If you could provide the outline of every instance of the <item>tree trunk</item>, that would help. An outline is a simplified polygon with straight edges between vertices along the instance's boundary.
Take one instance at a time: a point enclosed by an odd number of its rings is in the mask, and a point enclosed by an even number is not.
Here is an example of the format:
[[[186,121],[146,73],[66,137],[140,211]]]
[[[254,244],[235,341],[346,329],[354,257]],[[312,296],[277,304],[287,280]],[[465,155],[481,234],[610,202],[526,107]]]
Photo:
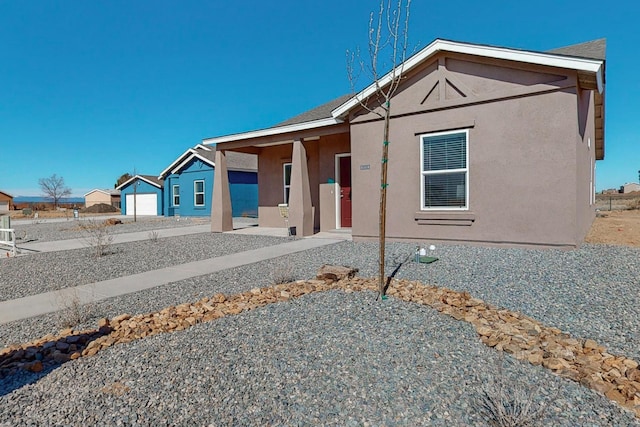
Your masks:
[[[388,154],[389,136],[390,114],[390,101],[388,99],[385,106],[383,146],[381,170],[380,214],[379,229],[379,277],[378,290],[380,298],[385,298],[385,246],[386,224],[386,204],[387,188]]]

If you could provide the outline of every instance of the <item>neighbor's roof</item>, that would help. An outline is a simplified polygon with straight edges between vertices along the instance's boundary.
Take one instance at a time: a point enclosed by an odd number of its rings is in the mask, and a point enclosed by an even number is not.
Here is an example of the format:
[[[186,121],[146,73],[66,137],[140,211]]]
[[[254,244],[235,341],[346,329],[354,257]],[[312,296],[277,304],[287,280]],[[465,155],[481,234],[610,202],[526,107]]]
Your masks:
[[[100,192],[111,196],[115,196],[120,195],[120,190],[114,189],[94,189],[84,194],[84,198],[85,197],[92,193],[96,192]]]
[[[554,49],[547,51],[549,53],[571,56],[575,57],[588,58],[602,60],[606,59],[606,38],[602,38],[591,41]]]
[[[441,39],[437,39],[405,61],[403,72],[407,72],[439,52],[450,52],[511,61],[572,69],[589,76],[600,94],[604,94],[604,71],[605,39],[601,39],[544,52],[452,41]],[[334,125],[342,123],[352,109],[358,107],[362,101],[375,93],[377,86],[375,82],[356,94],[342,96],[278,124],[272,127],[240,133],[204,139],[203,143],[208,145],[269,136]],[[393,76],[391,72],[380,78],[378,84],[383,87],[390,83]],[[596,148],[600,142],[600,155],[604,155],[603,131],[599,141],[596,137]]]
[[[5,192],[0,190],[0,194],[3,194],[8,197],[13,199],[13,196],[8,193]]]
[[[189,163],[192,159],[196,158],[215,168],[215,146],[207,146],[200,144],[193,148],[189,148],[165,169],[161,173],[157,179],[163,179],[172,174],[177,173]],[[257,171],[257,156],[251,154],[239,153],[235,153],[227,156],[227,170]]]
[[[141,180],[146,182],[149,184],[159,188],[163,188],[163,180],[151,175],[135,175],[120,185],[115,189],[120,190],[131,183],[136,180]]]
[[[345,94],[326,103],[305,112],[275,125],[274,127],[278,127],[323,119],[332,117],[331,112],[351,98],[354,94]]]

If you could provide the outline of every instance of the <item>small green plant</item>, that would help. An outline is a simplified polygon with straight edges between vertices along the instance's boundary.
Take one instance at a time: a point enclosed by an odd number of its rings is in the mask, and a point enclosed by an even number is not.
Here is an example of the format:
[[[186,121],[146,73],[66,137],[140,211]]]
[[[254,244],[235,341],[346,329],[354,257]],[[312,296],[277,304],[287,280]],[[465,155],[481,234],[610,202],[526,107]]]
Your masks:
[[[472,405],[490,426],[497,427],[531,427],[540,425],[546,406],[534,403],[534,398],[540,390],[540,385],[534,386],[521,381],[508,378],[504,371],[504,357],[501,353],[497,366],[496,374],[482,381],[481,391],[480,395],[475,397]]]
[[[148,236],[149,240],[153,242],[157,242],[159,237],[159,232],[155,230],[151,230],[153,231],[149,231]]]
[[[103,222],[99,222],[92,220],[86,220],[88,221],[83,221],[80,227],[85,233],[84,241],[89,247],[93,249],[93,255],[96,257],[100,257],[109,253],[108,250],[112,243],[114,238],[107,224]]]

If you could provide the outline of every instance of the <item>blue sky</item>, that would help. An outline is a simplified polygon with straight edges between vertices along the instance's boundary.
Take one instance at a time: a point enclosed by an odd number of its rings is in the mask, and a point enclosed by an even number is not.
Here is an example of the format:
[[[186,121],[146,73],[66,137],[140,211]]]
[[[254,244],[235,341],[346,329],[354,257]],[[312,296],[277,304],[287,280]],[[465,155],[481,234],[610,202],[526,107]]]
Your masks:
[[[298,0],[226,2],[218,1],[40,1],[0,0],[0,189],[16,195],[39,195],[38,178],[59,174],[77,197],[94,188],[112,188],[117,178],[126,172],[157,175],[186,149],[200,142],[203,138],[267,127],[350,91],[345,68],[345,50],[365,46],[369,11],[376,9],[377,1]],[[615,7],[595,1],[566,2],[436,1],[413,0],[410,31],[411,43],[421,47],[438,38],[535,50],[545,50],[599,38],[607,37],[606,159],[597,163],[597,190],[639,180],[640,148],[634,124],[640,111],[640,81],[635,74],[639,64],[640,31],[636,31],[640,3],[630,2]]]

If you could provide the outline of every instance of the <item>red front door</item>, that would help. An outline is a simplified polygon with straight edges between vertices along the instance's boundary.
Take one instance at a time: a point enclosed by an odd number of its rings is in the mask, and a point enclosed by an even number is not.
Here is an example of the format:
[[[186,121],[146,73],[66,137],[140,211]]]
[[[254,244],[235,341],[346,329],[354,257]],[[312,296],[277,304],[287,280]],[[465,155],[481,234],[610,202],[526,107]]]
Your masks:
[[[351,182],[351,159],[350,155],[345,157],[339,157],[339,174],[340,196],[341,227],[352,227],[352,205]]]

